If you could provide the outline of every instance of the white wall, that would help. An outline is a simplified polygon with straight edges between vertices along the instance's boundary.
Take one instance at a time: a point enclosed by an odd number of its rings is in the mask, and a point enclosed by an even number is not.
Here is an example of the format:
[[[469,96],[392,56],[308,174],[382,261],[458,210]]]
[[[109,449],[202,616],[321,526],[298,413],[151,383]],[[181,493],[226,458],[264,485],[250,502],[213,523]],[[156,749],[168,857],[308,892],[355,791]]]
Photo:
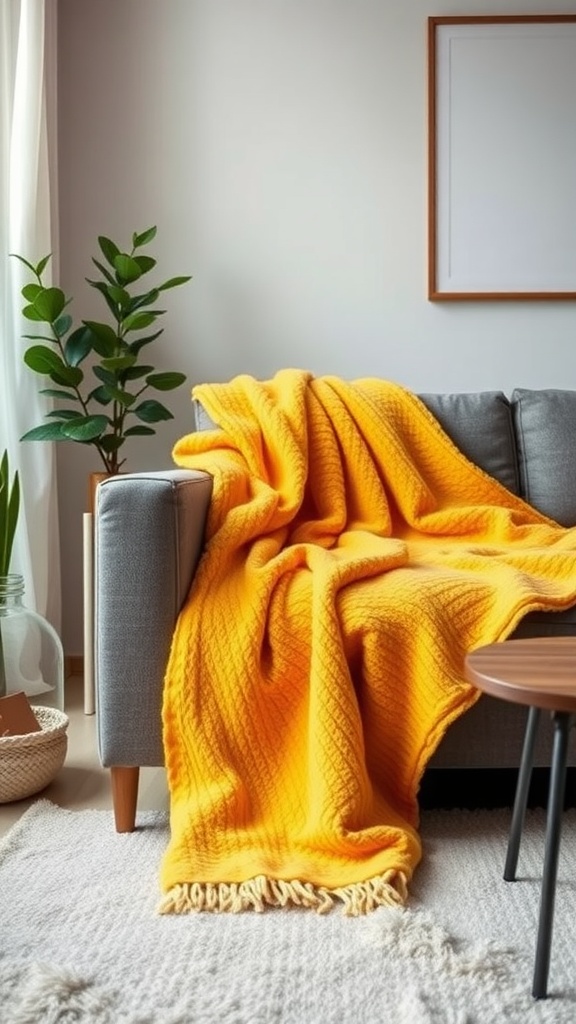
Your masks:
[[[129,243],[132,231],[158,224],[157,255],[161,277],[193,273],[192,283],[167,295],[166,333],[155,346],[155,364],[187,372],[191,381],[223,380],[243,371],[262,378],[287,365],[349,377],[378,374],[418,390],[440,391],[576,385],[575,307],[569,303],[429,303],[426,298],[426,20],[429,15],[481,13],[477,0],[441,4],[421,0],[59,0],[59,180],[61,285],[74,296],[79,318],[103,312],[85,282],[98,233]],[[68,653],[81,652],[81,521],[88,471],[99,468],[89,449],[69,444],[58,449],[63,552],[64,645]],[[134,441],[128,455],[130,469],[167,466],[173,441],[191,427],[188,386],[166,397],[178,420],[160,427],[157,438]],[[499,13],[542,13],[543,0],[513,0],[496,5]],[[554,13],[573,11],[573,0],[554,0]]]

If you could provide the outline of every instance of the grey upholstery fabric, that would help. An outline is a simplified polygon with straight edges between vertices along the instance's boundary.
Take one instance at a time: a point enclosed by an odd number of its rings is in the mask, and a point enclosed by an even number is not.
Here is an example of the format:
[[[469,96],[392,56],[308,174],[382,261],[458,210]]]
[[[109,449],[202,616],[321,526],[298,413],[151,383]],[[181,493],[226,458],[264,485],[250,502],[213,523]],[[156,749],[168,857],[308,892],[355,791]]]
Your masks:
[[[515,494],[519,493],[519,475],[511,410],[507,397],[500,391],[453,394],[423,394],[419,396],[460,450],[474,463],[483,469]]]
[[[202,548],[204,527],[212,489],[212,479],[208,474],[174,469],[164,472],[119,475],[104,481],[97,487],[95,526],[95,665],[99,750],[103,765],[161,765],[163,761],[161,726],[162,685],[176,617],[188,592]]]
[[[193,403],[193,413],[195,428],[198,431],[215,429],[216,425],[198,400],[194,398]]]
[[[518,768],[520,761],[528,709],[483,694],[474,706],[464,715],[452,724],[429,763],[429,768],[450,768],[456,770],[463,768]],[[549,766],[551,762],[552,740],[552,729],[549,716],[543,714],[538,731],[533,763],[535,767]],[[576,764],[576,730],[571,730],[569,744],[568,763],[571,767]]]
[[[517,442],[522,496],[532,505],[564,526],[576,526],[576,391],[551,389],[537,390],[515,389],[511,399]]]

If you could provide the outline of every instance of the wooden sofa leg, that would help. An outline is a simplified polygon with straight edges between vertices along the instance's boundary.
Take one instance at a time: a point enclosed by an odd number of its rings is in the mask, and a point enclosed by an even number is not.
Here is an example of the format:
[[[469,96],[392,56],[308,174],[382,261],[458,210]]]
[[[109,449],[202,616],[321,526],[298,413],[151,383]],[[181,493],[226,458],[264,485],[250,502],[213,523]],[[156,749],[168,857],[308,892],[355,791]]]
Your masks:
[[[139,778],[139,766],[112,766],[111,770],[112,797],[116,831],[120,833],[131,832],[135,830]]]

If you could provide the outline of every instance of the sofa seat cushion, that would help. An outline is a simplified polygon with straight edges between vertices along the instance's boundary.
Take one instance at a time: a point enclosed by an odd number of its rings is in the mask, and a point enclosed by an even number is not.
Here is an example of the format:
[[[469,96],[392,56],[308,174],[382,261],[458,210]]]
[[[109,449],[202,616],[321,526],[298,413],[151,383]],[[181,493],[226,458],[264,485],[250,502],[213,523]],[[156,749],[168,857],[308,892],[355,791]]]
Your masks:
[[[565,527],[576,525],[576,391],[551,389],[531,390],[518,388],[510,397],[517,441],[520,475],[521,495],[532,505]]]

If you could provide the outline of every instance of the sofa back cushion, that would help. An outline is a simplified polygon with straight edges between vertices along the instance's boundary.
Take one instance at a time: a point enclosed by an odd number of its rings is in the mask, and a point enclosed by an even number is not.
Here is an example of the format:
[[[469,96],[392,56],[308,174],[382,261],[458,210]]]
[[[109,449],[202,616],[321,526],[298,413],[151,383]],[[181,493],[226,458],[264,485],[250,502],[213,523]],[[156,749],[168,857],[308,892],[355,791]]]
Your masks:
[[[511,402],[518,449],[521,495],[532,505],[564,526],[576,526],[576,391],[551,389],[531,390],[518,388],[512,393]]]
[[[195,431],[201,431],[217,429],[216,425],[208,414],[204,409],[202,405],[198,399],[193,399],[192,403],[193,411],[194,427]]]
[[[499,390],[473,393],[431,394],[426,393],[419,396],[460,450],[473,462],[515,494],[519,494],[520,483],[512,415],[509,401],[505,394]]]

